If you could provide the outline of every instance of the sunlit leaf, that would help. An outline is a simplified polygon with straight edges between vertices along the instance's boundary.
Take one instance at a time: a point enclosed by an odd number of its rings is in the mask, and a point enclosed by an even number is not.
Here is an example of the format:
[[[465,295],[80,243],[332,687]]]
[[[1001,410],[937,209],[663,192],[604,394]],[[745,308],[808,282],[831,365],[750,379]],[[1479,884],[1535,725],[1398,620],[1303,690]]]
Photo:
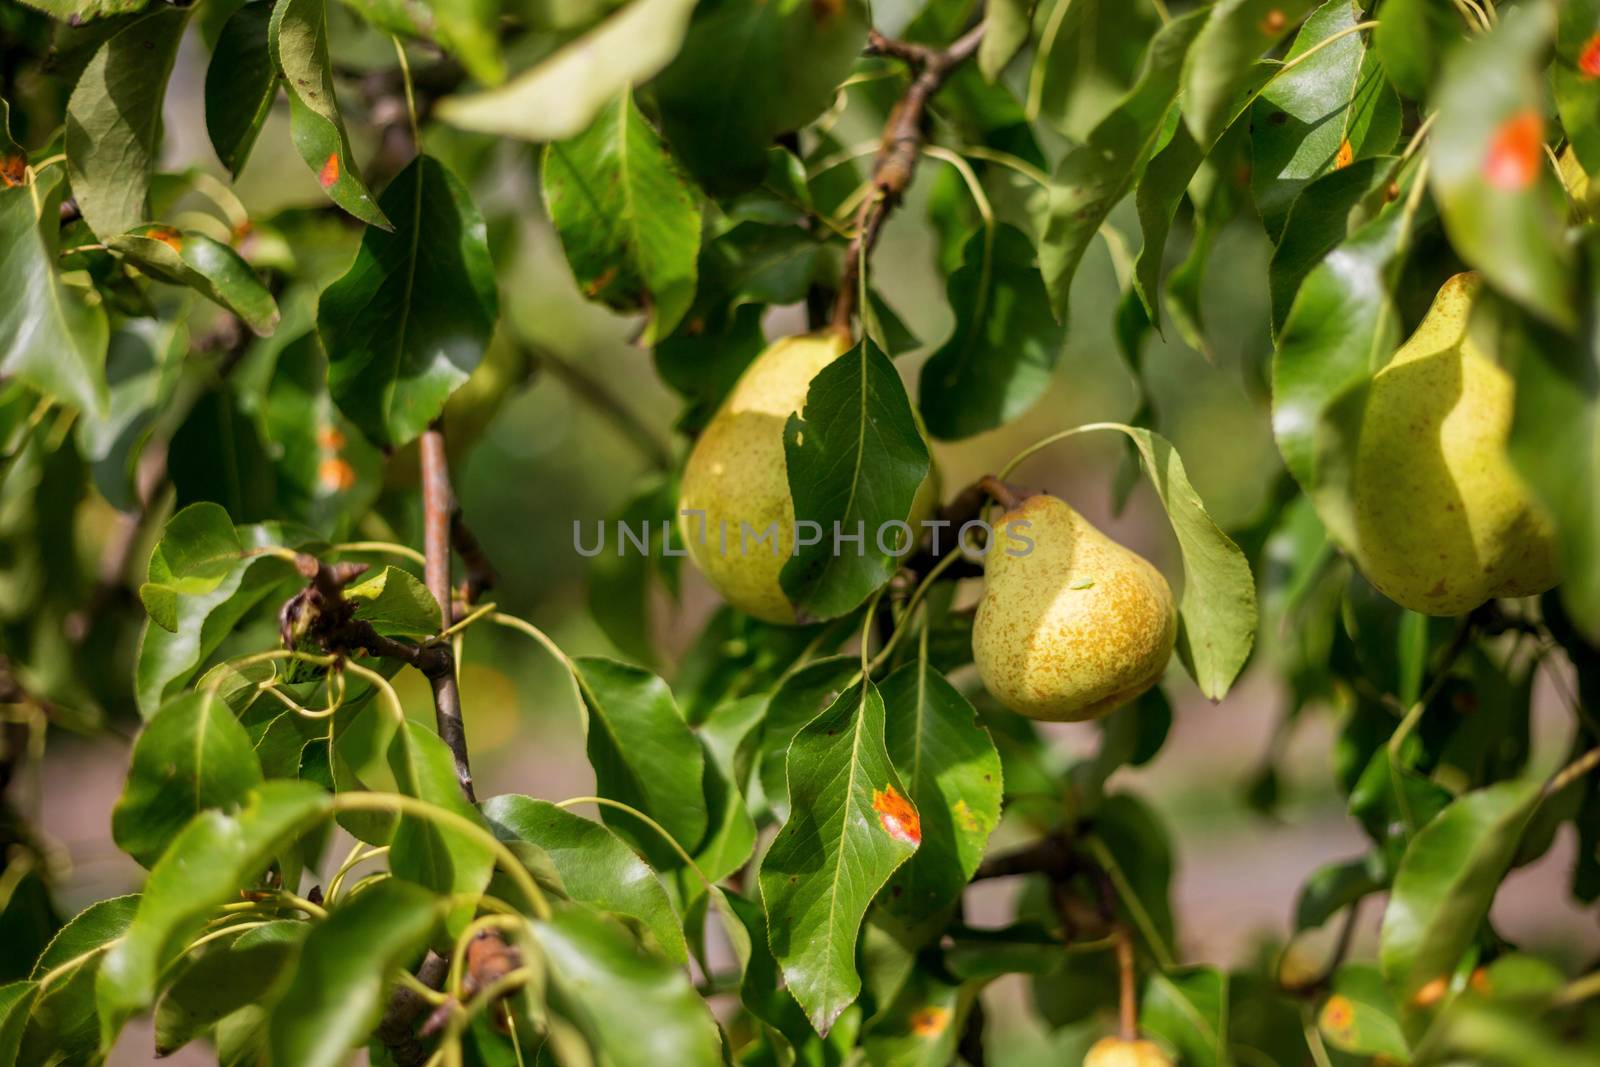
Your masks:
[[[162,280],[191,288],[238,315],[256,333],[265,337],[275,330],[280,317],[276,302],[249,265],[232,248],[202,233],[180,230],[160,224],[137,226],[126,233],[108,237],[106,243],[147,273]]]
[[[1260,82],[1256,62],[1294,27],[1313,6],[1312,0],[1224,0],[1208,10],[1205,26],[1194,41],[1193,58],[1184,73],[1184,118],[1199,144],[1213,145],[1231,122],[1235,113]]]
[[[56,1056],[92,1059],[100,1048],[101,1030],[95,995],[96,978],[106,951],[127,931],[140,901],[139,895],[118,896],[90,905],[59,930],[29,973],[34,982],[53,974],[50,985],[36,998],[21,1040],[19,1064],[43,1063]]]

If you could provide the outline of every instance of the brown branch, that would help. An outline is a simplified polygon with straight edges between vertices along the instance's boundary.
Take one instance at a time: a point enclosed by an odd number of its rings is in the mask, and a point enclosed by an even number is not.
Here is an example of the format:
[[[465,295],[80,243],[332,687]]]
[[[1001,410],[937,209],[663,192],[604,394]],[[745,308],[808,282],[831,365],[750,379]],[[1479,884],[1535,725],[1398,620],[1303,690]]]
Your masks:
[[[928,103],[955,70],[976,52],[985,30],[982,21],[942,51],[918,44],[889,38],[871,30],[866,53],[893,57],[907,63],[915,71],[910,85],[889,115],[872,169],[872,191],[857,213],[855,233],[847,248],[832,318],[833,328],[849,332],[857,302],[862,260],[873,250],[889,213],[901,200],[912,179],[925,141]]]
[[[388,1051],[398,1067],[421,1067],[427,1061],[429,1052],[416,1032],[416,1025],[429,1005],[422,995],[406,985],[396,984],[374,1034]],[[448,960],[430,950],[415,975],[423,985],[436,990],[441,988],[448,973]]]
[[[451,566],[452,528],[457,505],[452,486],[442,429],[437,423],[420,438],[420,456],[424,511],[424,548],[426,585],[440,606],[441,616],[448,623],[453,621]],[[470,802],[476,803],[470,767],[458,684],[451,655],[451,671],[429,675],[435,707],[438,733],[451,750],[461,788]]]
[[[1080,865],[1064,836],[1053,834],[1011,852],[985,857],[972,877],[974,881],[1037,873],[1046,875],[1053,881],[1065,881],[1080,869]]]

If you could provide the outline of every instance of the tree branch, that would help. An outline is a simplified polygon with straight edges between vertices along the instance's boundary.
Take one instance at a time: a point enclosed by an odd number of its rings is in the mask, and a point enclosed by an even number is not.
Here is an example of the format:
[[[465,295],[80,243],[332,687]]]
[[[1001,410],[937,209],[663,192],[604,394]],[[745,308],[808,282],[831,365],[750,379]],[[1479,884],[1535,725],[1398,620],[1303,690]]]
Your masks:
[[[834,328],[848,331],[856,309],[862,262],[875,246],[890,211],[899,203],[912,180],[925,140],[926,113],[930,100],[956,69],[976,52],[985,30],[982,21],[941,52],[919,44],[888,38],[874,30],[869,33],[867,54],[889,56],[907,63],[914,71],[912,82],[889,116],[873,166],[872,177],[873,192],[862,204],[856,219],[855,234],[847,249],[832,318]]]
[[[423,434],[419,442],[424,510],[424,547],[426,584],[440,606],[441,616],[447,626],[454,621],[451,572],[452,531],[457,505],[451,482],[442,428],[437,423]],[[461,788],[469,801],[476,803],[470,767],[458,684],[451,654],[451,670],[428,675],[433,693],[438,733],[451,750]]]

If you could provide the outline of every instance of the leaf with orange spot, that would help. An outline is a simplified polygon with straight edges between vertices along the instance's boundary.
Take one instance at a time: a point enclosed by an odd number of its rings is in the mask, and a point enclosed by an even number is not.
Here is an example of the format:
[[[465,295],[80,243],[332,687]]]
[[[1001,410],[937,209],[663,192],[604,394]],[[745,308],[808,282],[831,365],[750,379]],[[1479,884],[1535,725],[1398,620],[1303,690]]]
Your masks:
[[[337,182],[340,174],[340,161],[338,152],[331,152],[326,158],[318,173],[319,184],[326,190]]]
[[[1334,170],[1342,169],[1350,165],[1354,157],[1353,148],[1348,138],[1347,138],[1342,140],[1334,161]]]
[[[940,1006],[929,1006],[918,1010],[911,1015],[910,1026],[913,1035],[924,1038],[938,1037],[947,1028],[950,1018],[950,1010]]]
[[[163,281],[191,288],[238,315],[253,332],[263,336],[273,333],[280,316],[275,300],[247,262],[233,248],[199,232],[186,232],[161,224],[145,224],[107,240],[107,246],[123,255],[144,273]]]
[[[1578,69],[1581,75],[1587,79],[1600,78],[1600,32],[1596,32],[1584,45],[1579,55],[1578,62]]]
[[[21,153],[8,153],[0,157],[0,181],[8,188],[19,186],[24,182],[26,177],[27,157]]]
[[[824,1034],[861,991],[861,980],[855,965],[857,941],[866,910],[896,869],[914,853],[915,808],[905,796],[884,743],[885,705],[876,687],[864,680],[848,689],[792,738],[786,760],[790,815],[761,861],[758,882],[769,919],[769,943],[790,990],[818,1032]]]
[[[1394,1002],[1382,975],[1374,966],[1364,963],[1346,963],[1332,976],[1332,992],[1318,1013],[1317,1026],[1327,1043],[1341,1052],[1357,1056],[1390,1058],[1395,1062],[1405,1062],[1409,1057],[1408,1047],[1397,1020]]]

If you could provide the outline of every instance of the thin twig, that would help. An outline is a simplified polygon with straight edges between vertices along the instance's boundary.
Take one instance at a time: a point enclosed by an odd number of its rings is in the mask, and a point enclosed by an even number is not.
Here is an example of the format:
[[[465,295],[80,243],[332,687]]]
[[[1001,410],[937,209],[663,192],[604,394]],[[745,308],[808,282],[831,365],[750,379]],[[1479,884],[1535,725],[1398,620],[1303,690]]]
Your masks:
[[[451,566],[452,531],[456,502],[451,482],[443,431],[436,423],[420,438],[420,459],[424,509],[424,531],[425,583],[439,605],[446,626],[453,621]],[[451,653],[452,670],[429,675],[435,707],[438,733],[451,750],[461,788],[469,801],[476,803],[463,720],[458,682]]]
[[[982,21],[942,51],[919,44],[892,39],[874,31],[869,34],[868,54],[896,57],[914,70],[910,86],[891,112],[874,161],[871,183],[872,191],[858,211],[853,237],[846,252],[831,323],[835,329],[848,331],[857,308],[863,263],[874,247],[889,213],[901,200],[912,179],[925,142],[925,126],[928,103],[955,70],[976,52],[985,30]]]

